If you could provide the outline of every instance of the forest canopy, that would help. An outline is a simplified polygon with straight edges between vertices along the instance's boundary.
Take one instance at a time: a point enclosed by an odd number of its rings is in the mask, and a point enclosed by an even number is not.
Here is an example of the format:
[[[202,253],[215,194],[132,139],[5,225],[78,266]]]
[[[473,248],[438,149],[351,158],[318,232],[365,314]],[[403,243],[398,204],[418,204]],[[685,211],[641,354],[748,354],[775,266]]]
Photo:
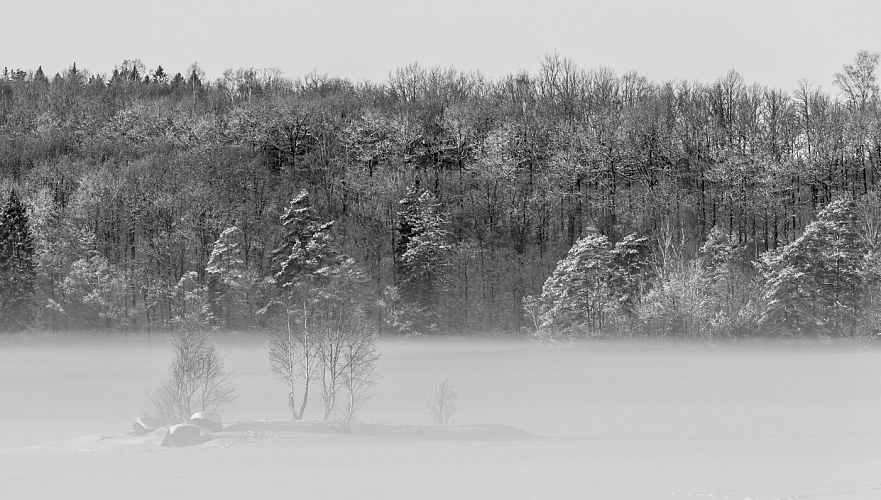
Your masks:
[[[881,201],[878,184],[881,161],[881,105],[876,74],[880,54],[862,51],[835,76],[836,93],[829,94],[803,80],[792,92],[748,83],[734,70],[712,82],[652,81],[634,72],[618,75],[607,68],[583,69],[560,55],[546,55],[537,74],[522,72],[493,80],[480,73],[415,64],[394,70],[385,82],[356,82],[314,73],[291,80],[276,70],[234,69],[211,81],[197,65],[173,74],[161,66],[149,70],[138,60],[123,62],[108,75],[71,67],[50,77],[42,70],[4,70],[0,79],[0,308],[2,328],[144,330],[193,328],[260,329],[272,324],[281,264],[321,276],[321,258],[347,263],[366,291],[359,310],[384,333],[528,332],[540,336],[596,335],[718,337],[769,335],[847,336],[875,334],[881,319]],[[291,220],[292,200],[310,204],[297,209],[309,219]],[[290,233],[300,226],[311,228],[308,235]],[[321,241],[320,253],[304,241]]]

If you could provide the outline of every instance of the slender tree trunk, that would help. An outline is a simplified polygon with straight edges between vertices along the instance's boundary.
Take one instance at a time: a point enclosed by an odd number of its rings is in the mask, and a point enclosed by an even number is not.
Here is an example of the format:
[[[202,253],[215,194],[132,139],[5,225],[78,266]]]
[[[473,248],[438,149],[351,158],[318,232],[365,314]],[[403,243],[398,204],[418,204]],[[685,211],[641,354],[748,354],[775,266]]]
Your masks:
[[[310,380],[309,380],[308,373],[305,378],[304,385],[304,394],[301,406],[298,414],[296,418],[298,420],[303,420],[304,416],[305,409],[307,405],[309,393]]]

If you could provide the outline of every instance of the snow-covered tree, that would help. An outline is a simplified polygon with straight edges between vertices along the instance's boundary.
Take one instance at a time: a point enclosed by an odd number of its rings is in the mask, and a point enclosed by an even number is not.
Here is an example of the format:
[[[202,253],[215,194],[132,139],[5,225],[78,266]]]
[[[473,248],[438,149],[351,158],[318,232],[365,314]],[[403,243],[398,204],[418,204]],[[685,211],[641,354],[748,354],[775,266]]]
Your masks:
[[[337,397],[345,388],[349,395],[346,412],[348,423],[366,398],[366,389],[374,382],[373,352],[368,348],[375,339],[375,330],[369,320],[365,309],[367,276],[354,260],[332,249],[329,231],[333,222],[320,222],[304,191],[292,201],[282,218],[286,232],[281,244],[273,254],[278,270],[272,280],[281,293],[275,304],[280,311],[280,327],[270,332],[269,357],[273,372],[289,388],[288,403],[294,419],[303,418],[312,382],[318,384],[324,408],[323,417],[328,420],[337,407]],[[295,396],[296,386],[301,383],[303,388],[303,399],[298,403]]]
[[[279,297],[262,310],[276,310],[280,312],[276,327],[271,330],[268,344],[270,365],[277,378],[288,387],[288,405],[294,419],[302,419],[307,405],[311,383],[319,372],[321,361],[319,354],[321,334],[315,320],[320,309],[320,288],[326,283],[326,270],[339,262],[340,256],[330,246],[330,232],[333,222],[320,222],[308,194],[304,189],[292,200],[282,215],[282,222],[285,232],[279,245],[272,255],[277,271],[270,281],[279,291]],[[296,386],[301,383],[303,392],[302,401],[297,403],[295,393]]]
[[[864,308],[864,324],[867,328],[866,333],[881,334],[881,194],[875,192],[862,197],[858,202],[857,209],[859,224],[859,232],[867,252],[864,262],[864,278],[865,292],[863,310]]]
[[[764,323],[793,333],[836,335],[853,334],[861,318],[864,289],[864,265],[866,252],[864,240],[859,235],[855,202],[848,198],[839,198],[829,203],[805,229],[801,237],[776,252],[763,255],[763,269],[765,280],[765,298],[767,305],[762,318]]]
[[[234,315],[243,316],[244,324],[257,308],[255,303],[257,292],[261,289],[256,271],[245,266],[244,245],[242,231],[236,225],[225,229],[214,243],[206,268],[207,296],[212,324],[227,327],[236,323]]]
[[[421,309],[423,326],[431,330],[437,325],[442,294],[446,291],[448,283],[448,270],[451,247],[448,242],[448,234],[445,228],[446,220],[434,195],[429,191],[420,191],[417,181],[400,202],[400,209],[398,213],[398,241],[396,249],[397,269],[397,285],[403,298]]]
[[[282,222],[285,232],[277,249],[273,251],[272,256],[277,270],[272,279],[274,285],[289,294],[297,294],[301,285],[309,285],[321,280],[321,276],[316,272],[324,267],[337,264],[341,257],[330,245],[330,231],[334,222],[321,222],[316,213],[307,191],[303,190],[290,203],[282,215]]]
[[[645,332],[649,335],[667,337],[705,338],[715,335],[709,325],[712,314],[712,303],[710,295],[710,282],[705,268],[698,259],[674,264],[668,262],[663,272],[643,299],[637,310]]]
[[[648,283],[651,272],[651,250],[647,237],[641,237],[631,234],[616,243],[611,250],[610,271],[608,282],[609,289],[622,313],[626,316],[632,316]]]
[[[761,286],[753,266],[749,265],[742,256],[743,249],[736,246],[728,235],[720,227],[714,227],[710,232],[705,243],[700,250],[700,261],[707,280],[707,291],[711,316],[709,324],[712,336],[739,337],[754,334],[757,330],[762,307]]]
[[[0,211],[0,324],[0,328],[12,330],[27,327],[33,321],[35,301],[34,295],[36,276],[34,257],[34,246],[30,231],[26,209],[14,189]]]
[[[608,327],[614,321],[632,322],[635,318],[636,309],[647,286],[651,271],[650,250],[647,238],[629,235],[614,245],[603,235],[590,229],[586,235],[575,242],[564,259],[559,262],[551,276],[544,283],[541,296],[537,299],[530,297],[524,298],[524,308],[538,330],[548,333],[596,332]]]
[[[604,235],[595,232],[591,232],[575,242],[564,259],[559,262],[551,276],[545,281],[539,301],[542,328],[552,328],[556,330],[596,331],[603,328],[606,313],[609,308],[609,293],[608,282],[610,265],[612,258],[610,250],[612,246]]]
[[[390,331],[398,335],[403,335],[412,334],[415,326],[415,322],[422,316],[422,309],[414,304],[403,299],[400,290],[397,286],[387,286],[382,292],[382,297],[377,303],[381,311],[383,323]]]
[[[62,305],[65,316],[75,321],[68,326],[94,328],[112,328],[124,323],[126,314],[125,301],[128,285],[124,272],[100,255],[93,253],[87,257],[81,258],[72,264],[69,272],[59,286],[64,298]]]

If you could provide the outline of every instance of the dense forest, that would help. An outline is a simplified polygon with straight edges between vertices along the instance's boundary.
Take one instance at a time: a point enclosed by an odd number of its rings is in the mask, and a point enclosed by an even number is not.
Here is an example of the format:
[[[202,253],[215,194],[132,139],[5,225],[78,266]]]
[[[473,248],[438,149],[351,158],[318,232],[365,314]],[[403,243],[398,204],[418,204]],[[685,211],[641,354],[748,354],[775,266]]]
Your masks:
[[[109,76],[72,67],[50,77],[42,70],[4,70],[0,82],[0,311],[4,329],[148,331],[202,327],[235,330],[274,328],[285,310],[334,318],[342,312],[387,334],[505,333],[554,338],[582,335],[708,337],[869,335],[881,325],[881,194],[881,104],[876,76],[879,54],[862,51],[836,75],[834,95],[803,82],[793,91],[750,85],[734,70],[712,82],[654,82],[636,73],[616,74],[608,68],[584,69],[557,55],[544,56],[537,74],[523,72],[500,78],[415,64],[392,71],[385,82],[356,82],[314,73],[291,80],[276,70],[232,69],[210,82],[196,64],[174,76],[161,67],[149,70],[138,60],[122,62]]]

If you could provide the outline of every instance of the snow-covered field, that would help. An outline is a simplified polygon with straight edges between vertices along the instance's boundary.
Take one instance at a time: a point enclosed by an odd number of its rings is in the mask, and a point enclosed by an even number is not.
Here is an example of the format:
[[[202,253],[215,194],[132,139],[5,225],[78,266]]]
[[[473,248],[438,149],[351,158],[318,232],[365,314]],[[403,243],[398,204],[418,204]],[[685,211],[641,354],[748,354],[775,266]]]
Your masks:
[[[504,498],[660,499],[665,498],[790,499],[810,498],[881,499],[881,352],[850,346],[789,345],[717,346],[595,343],[559,350],[541,348],[526,342],[474,340],[415,340],[382,342],[381,381],[360,416],[365,423],[347,435],[317,426],[247,425],[236,432],[220,433],[203,445],[185,448],[158,447],[161,436],[128,436],[135,418],[151,410],[144,391],[154,386],[170,360],[168,341],[162,335],[120,337],[65,337],[63,341],[0,336],[0,499],[104,499],[439,498]],[[240,389],[237,401],[222,414],[226,422],[287,419],[284,388],[271,377],[260,337],[219,336],[218,340]],[[435,428],[423,408],[434,381],[447,376],[459,392],[458,409],[451,428]],[[307,418],[317,419],[320,401],[313,395]]]

